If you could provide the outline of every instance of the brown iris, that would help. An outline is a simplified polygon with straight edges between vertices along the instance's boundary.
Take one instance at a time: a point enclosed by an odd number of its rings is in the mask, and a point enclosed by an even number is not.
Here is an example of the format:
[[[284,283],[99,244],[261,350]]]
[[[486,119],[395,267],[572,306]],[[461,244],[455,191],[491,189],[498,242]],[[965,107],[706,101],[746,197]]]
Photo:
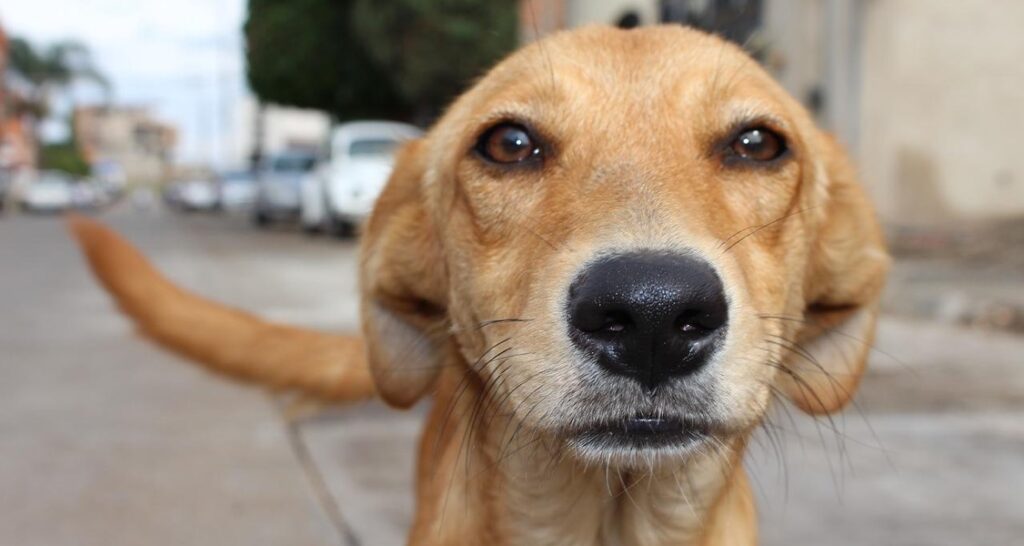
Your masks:
[[[757,162],[766,162],[780,157],[787,149],[781,136],[769,130],[762,128],[755,128],[742,131],[731,144],[732,151],[738,156],[744,159]]]
[[[492,128],[483,135],[477,145],[477,150],[484,159],[495,163],[507,165],[518,164],[539,156],[540,148],[526,129],[520,125],[508,123],[503,123]]]

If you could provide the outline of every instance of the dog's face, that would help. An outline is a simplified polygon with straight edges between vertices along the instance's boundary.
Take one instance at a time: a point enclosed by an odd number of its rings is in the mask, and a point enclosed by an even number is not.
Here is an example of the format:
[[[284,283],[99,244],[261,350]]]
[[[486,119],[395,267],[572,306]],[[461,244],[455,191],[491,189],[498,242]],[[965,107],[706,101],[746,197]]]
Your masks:
[[[744,436],[763,417],[773,392],[782,392],[808,412],[830,412],[844,405],[856,387],[874,325],[875,304],[887,264],[878,229],[837,146],[815,127],[807,112],[738,48],[708,35],[676,26],[630,31],[592,28],[554,36],[512,55],[460,98],[424,139],[406,149],[367,229],[363,263],[364,321],[373,369],[385,399],[406,405],[429,389],[442,363],[445,342],[452,340],[472,373],[479,378],[494,411],[507,413],[526,427],[555,437],[581,458],[630,464],[636,460],[683,457],[699,448]]]

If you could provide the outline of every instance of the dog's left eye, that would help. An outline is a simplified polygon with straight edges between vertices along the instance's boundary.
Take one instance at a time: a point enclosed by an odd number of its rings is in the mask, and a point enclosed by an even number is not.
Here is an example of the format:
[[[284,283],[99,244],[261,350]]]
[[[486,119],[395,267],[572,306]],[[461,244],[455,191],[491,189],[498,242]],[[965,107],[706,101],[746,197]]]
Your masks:
[[[753,128],[742,131],[731,144],[731,149],[738,157],[755,162],[765,162],[773,160],[783,155],[787,149],[784,139],[773,131],[763,128]]]
[[[509,165],[522,163],[540,156],[541,150],[539,146],[526,128],[518,124],[502,123],[490,129],[477,141],[476,152],[486,160],[498,164]]]

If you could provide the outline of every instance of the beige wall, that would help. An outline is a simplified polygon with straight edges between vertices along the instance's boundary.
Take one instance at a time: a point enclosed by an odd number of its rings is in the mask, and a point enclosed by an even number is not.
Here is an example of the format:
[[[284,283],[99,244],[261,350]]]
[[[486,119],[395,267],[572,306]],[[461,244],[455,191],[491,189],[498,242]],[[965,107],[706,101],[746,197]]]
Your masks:
[[[622,15],[631,11],[639,15],[642,25],[657,24],[659,20],[658,0],[569,0],[567,4],[567,23],[570,28],[592,23],[615,24]]]
[[[639,16],[641,26],[659,23],[659,0],[519,0],[520,24],[520,39],[523,43],[532,41],[539,37],[564,28],[573,28],[590,24],[616,24],[622,15],[632,11]]]
[[[270,154],[298,148],[319,148],[325,144],[330,125],[330,116],[318,111],[271,105],[264,105],[263,153]],[[220,159],[222,168],[244,168],[248,166],[254,146],[256,130],[258,104],[254,98],[247,97],[236,104],[233,130],[229,132],[232,138],[221,145],[228,152]]]
[[[100,161],[112,161],[118,163],[129,183],[158,183],[166,180],[170,172],[171,157],[176,139],[175,129],[153,118],[146,109],[133,107],[85,107],[77,110],[74,119],[76,136],[82,152],[87,161],[94,164]]]
[[[1021,150],[1024,118],[1024,0],[868,0],[865,9],[863,62],[862,119],[859,156],[862,173],[886,219],[905,222],[945,222],[957,218],[985,218],[1024,214],[1024,154]]]
[[[824,19],[820,0],[768,0],[765,7],[763,39],[770,52],[766,60],[767,67],[787,90],[800,100],[805,100],[812,89],[821,83],[824,76],[824,52],[821,46],[821,24]]]

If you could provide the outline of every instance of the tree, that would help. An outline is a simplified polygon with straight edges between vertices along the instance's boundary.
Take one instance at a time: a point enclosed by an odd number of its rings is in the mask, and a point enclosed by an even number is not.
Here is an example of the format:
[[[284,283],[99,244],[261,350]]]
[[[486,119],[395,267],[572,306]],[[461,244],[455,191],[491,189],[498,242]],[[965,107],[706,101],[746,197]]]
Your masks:
[[[516,3],[508,0],[292,0],[249,0],[249,12],[245,25],[247,74],[250,85],[260,101],[327,111],[336,119],[371,118],[414,119],[422,123],[431,119],[475,77],[515,46]]]
[[[43,144],[41,148],[39,162],[41,168],[59,170],[75,176],[86,176],[90,173],[91,168],[87,161],[83,158],[75,141],[72,139],[64,142]]]
[[[336,119],[369,118],[401,118],[408,114],[408,105],[401,99],[380,67],[370,59],[362,43],[357,40],[351,30],[352,0],[249,0],[247,19],[244,26],[246,42],[247,77],[251,88],[261,101],[296,107],[318,109],[329,113]]]
[[[39,50],[23,38],[13,38],[10,43],[9,56],[10,67],[24,78],[30,86],[29,96],[15,104],[19,114],[29,116],[40,165],[45,168],[54,168],[78,175],[88,174],[89,167],[75,146],[74,135],[67,142],[44,145],[39,133],[41,121],[52,113],[51,102],[55,93],[68,90],[76,81],[89,81],[98,85],[107,97],[109,103],[110,86],[109,81],[96,67],[89,51],[83,44],[71,41],[57,42]]]
[[[413,105],[416,115],[421,121],[433,118],[474,79],[515,47],[517,26],[517,3],[510,0],[394,0],[387,2],[376,0],[356,0],[354,12],[355,32],[366,45],[373,60],[384,67],[404,100]]]
[[[50,112],[51,101],[55,92],[67,90],[75,81],[89,81],[100,86],[104,93],[109,95],[110,85],[107,79],[95,66],[88,48],[79,42],[65,41],[52,44],[39,50],[24,38],[13,38],[10,43],[9,54],[10,67],[24,78],[31,87],[27,103],[28,113],[39,119],[45,118]]]

